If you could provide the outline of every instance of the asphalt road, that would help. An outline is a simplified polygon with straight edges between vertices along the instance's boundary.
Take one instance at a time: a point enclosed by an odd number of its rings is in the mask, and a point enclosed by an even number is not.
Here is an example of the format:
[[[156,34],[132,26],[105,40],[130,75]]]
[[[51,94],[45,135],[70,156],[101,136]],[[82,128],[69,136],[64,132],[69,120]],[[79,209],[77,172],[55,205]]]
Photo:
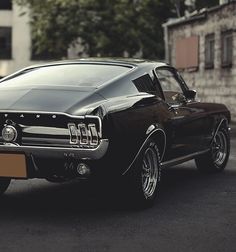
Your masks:
[[[0,251],[67,251],[146,251],[188,251],[206,251],[223,252],[236,251],[236,136],[232,140],[230,161],[224,173],[212,175],[203,175],[197,172],[193,162],[189,162],[184,165],[177,166],[163,172],[160,194],[153,208],[144,210],[136,210],[129,207],[123,207],[115,200],[110,198],[109,190],[100,192],[97,188],[91,189],[80,185],[76,182],[61,184],[53,184],[42,180],[12,181],[7,193],[0,199]]]

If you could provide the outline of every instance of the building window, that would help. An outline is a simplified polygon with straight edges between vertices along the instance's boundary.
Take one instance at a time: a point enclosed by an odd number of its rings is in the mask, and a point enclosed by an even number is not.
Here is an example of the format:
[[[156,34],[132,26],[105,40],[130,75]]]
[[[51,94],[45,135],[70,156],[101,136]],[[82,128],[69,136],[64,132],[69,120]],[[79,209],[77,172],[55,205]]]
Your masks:
[[[222,33],[222,44],[221,51],[222,67],[231,67],[232,65],[233,56],[232,58],[233,51],[233,35],[232,31],[227,31]]]
[[[176,44],[176,67],[179,69],[183,69],[196,70],[198,69],[199,59],[199,37],[197,36],[192,36],[190,37],[177,39]]]
[[[11,10],[12,8],[12,0],[0,0],[0,10]]]
[[[9,27],[0,27],[0,59],[11,59],[11,49],[12,37],[11,33],[12,29]]]
[[[210,68],[214,68],[214,63],[215,47],[215,35],[213,34],[208,34],[210,35],[206,35],[205,40],[205,68],[209,69]]]

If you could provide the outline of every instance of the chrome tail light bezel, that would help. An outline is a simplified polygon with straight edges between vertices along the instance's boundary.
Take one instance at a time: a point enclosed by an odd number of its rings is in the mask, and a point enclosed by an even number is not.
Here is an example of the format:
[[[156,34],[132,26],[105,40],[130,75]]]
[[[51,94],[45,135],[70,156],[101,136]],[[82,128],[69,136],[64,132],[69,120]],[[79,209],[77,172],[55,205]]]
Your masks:
[[[70,138],[70,144],[78,144],[78,138],[79,140],[78,135],[78,131],[75,124],[73,123],[68,123],[68,126]]]
[[[89,133],[88,127],[85,123],[81,123],[77,125],[79,133],[79,141],[80,145],[88,145],[90,141],[91,136],[90,135],[90,131]]]
[[[74,122],[70,122],[68,123],[68,127],[70,138],[70,144],[74,146],[89,147],[97,147],[102,137],[102,129],[101,120],[99,117],[95,116],[86,116],[82,121],[78,123]],[[96,124],[95,122],[91,122],[92,120],[96,120]],[[88,119],[93,119],[91,120]]]
[[[99,143],[99,134],[97,130],[96,129],[96,125],[94,124],[89,124],[88,127],[88,129],[91,135],[90,144],[93,145],[97,146]]]

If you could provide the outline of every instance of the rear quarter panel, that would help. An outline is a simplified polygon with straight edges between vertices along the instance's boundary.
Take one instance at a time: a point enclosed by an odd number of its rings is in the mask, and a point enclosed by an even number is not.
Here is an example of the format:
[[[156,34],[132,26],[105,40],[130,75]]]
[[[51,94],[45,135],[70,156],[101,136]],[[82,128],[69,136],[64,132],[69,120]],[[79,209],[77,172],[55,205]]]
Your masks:
[[[168,120],[168,116],[166,106],[161,99],[151,96],[143,99],[139,98],[132,106],[118,110],[114,110],[109,112],[104,120],[104,134],[109,140],[109,150],[107,154],[107,161],[113,168],[112,170],[120,174],[124,172],[132,162],[139,150],[148,135],[147,130],[149,126],[155,124],[162,128],[164,127]]]

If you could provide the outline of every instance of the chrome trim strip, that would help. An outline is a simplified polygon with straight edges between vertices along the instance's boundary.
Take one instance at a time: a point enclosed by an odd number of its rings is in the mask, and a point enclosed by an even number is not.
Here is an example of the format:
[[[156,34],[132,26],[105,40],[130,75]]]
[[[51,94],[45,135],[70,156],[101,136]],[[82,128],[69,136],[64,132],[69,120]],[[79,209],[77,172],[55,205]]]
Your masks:
[[[0,152],[22,152],[26,154],[27,155],[36,155],[42,157],[49,157],[54,158],[71,156],[75,158],[82,159],[92,159],[96,160],[102,158],[105,154],[108,148],[109,143],[109,139],[102,139],[98,147],[92,149],[82,148],[68,148],[50,147],[28,146],[5,145],[0,145]]]
[[[225,118],[224,118],[222,119],[221,120],[218,125],[216,129],[214,134],[210,143],[210,146],[213,142],[215,137],[221,126],[224,121],[227,123],[228,126],[228,120]]]
[[[146,132],[146,136],[147,135],[151,132],[156,129],[156,128],[153,124],[149,126]]]
[[[19,113],[20,115],[25,114],[34,114],[39,115],[37,114],[59,115],[66,116],[72,118],[82,119],[89,118],[97,118],[101,120],[101,118],[97,116],[93,115],[78,116],[69,114],[64,112],[58,112],[42,111],[26,111],[20,110],[22,111],[14,110],[0,110],[0,113],[8,114],[9,113],[15,114],[14,113],[18,114]]]
[[[8,116],[8,112],[10,114],[17,114],[19,113],[20,115],[27,114],[35,114],[38,119],[41,116],[38,114],[48,115],[52,115],[53,119],[54,117],[53,116],[58,115],[65,116],[70,118],[81,119],[90,119],[88,118],[97,119],[99,122],[99,128],[100,130],[102,125],[101,118],[99,116],[91,115],[79,116],[73,115],[63,112],[56,112],[38,111],[26,111],[8,110],[0,110],[0,113],[3,113]],[[100,131],[99,133],[101,133]]]
[[[141,146],[135,157],[129,166],[122,174],[123,175],[125,175],[130,169],[138,157],[140,153],[143,148],[143,147],[147,141],[155,132],[160,131],[163,133],[164,137],[164,146],[162,155],[160,161],[161,162],[163,158],[166,148],[166,135],[164,130],[160,128],[158,128],[154,130],[150,133]]]
[[[40,118],[40,114],[47,115],[51,115],[54,120],[58,114],[60,116],[65,116],[71,118],[84,120],[87,119],[94,119],[98,120],[98,127],[99,125],[98,135],[101,140],[102,136],[102,121],[100,117],[99,116],[91,115],[80,116],[72,115],[67,113],[61,112],[56,112],[38,111],[25,111],[7,110],[0,110],[0,114],[1,113],[5,114],[6,119],[9,115],[10,114],[19,114],[19,117],[23,117],[21,116],[25,114],[30,114],[35,115],[36,118]]]
[[[197,156],[207,153],[210,149],[205,149],[207,150],[200,151],[184,156],[180,157],[161,163],[161,167],[164,168],[166,167],[175,165],[180,164],[187,161],[192,159]]]

